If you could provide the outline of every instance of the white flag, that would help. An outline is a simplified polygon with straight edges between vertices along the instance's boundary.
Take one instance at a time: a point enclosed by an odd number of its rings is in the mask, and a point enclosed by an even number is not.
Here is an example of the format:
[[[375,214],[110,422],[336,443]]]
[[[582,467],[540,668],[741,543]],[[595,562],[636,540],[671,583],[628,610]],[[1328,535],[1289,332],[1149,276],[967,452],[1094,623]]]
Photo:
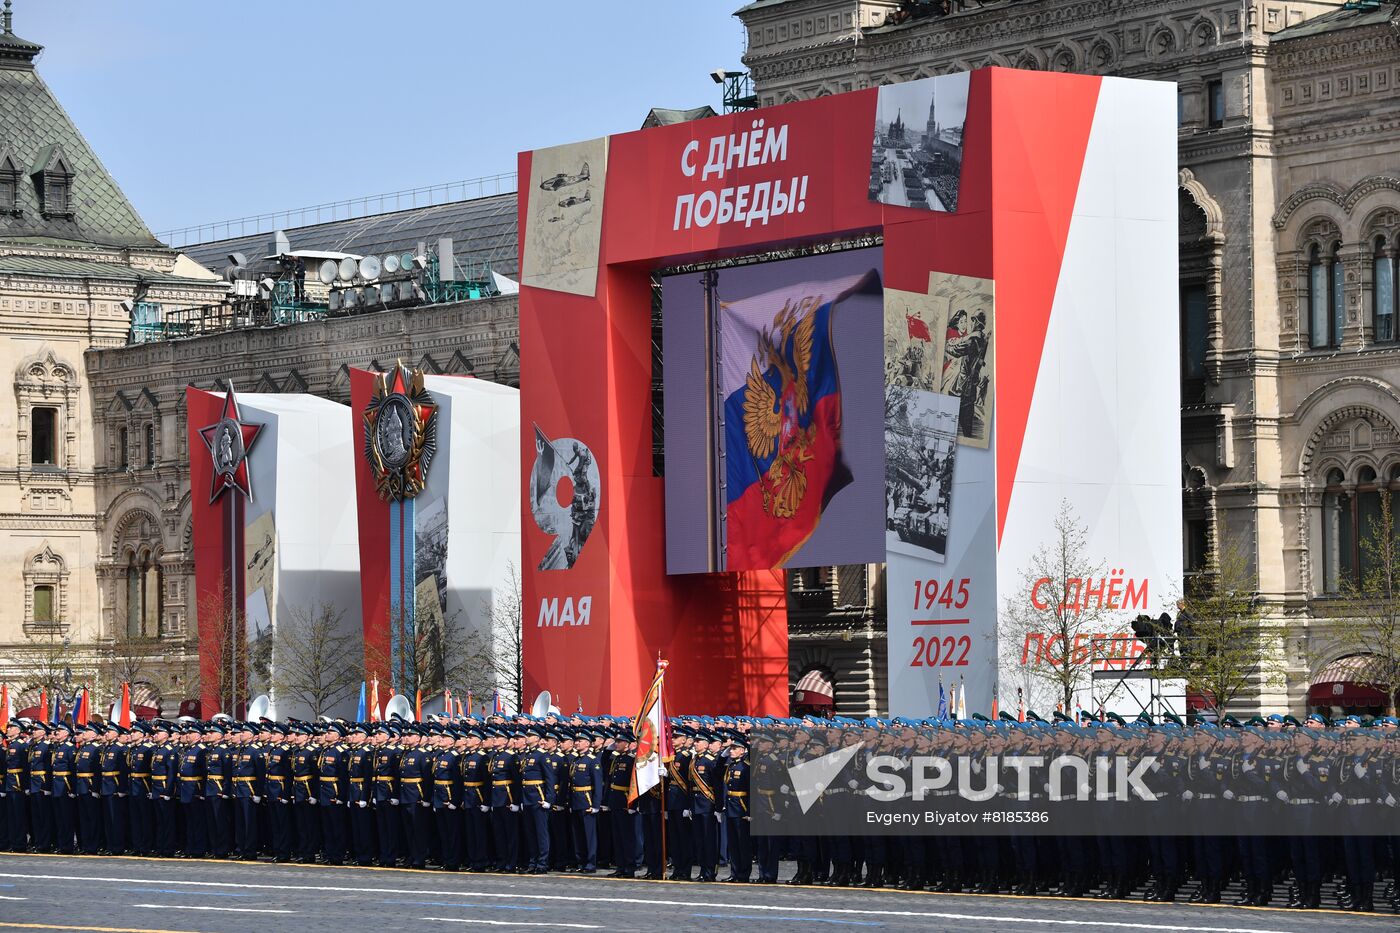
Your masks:
[[[664,661],[658,663],[658,669],[633,725],[638,744],[628,802],[633,802],[661,782],[666,764],[673,760],[673,752],[669,730],[669,722],[664,710],[664,676],[666,665]]]

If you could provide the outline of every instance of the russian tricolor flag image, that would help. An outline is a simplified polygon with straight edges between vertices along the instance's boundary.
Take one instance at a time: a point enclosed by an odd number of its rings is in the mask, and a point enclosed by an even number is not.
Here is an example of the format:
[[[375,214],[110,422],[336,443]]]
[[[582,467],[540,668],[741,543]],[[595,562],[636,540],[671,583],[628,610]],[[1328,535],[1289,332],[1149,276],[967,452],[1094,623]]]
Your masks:
[[[854,294],[880,294],[880,274],[873,268],[863,273],[826,281],[807,282],[741,300],[719,303],[719,386],[724,401],[725,515],[725,571],[740,571],[782,567],[813,534],[831,497],[853,480],[842,454],[841,384],[832,333],[833,320],[843,301]]]

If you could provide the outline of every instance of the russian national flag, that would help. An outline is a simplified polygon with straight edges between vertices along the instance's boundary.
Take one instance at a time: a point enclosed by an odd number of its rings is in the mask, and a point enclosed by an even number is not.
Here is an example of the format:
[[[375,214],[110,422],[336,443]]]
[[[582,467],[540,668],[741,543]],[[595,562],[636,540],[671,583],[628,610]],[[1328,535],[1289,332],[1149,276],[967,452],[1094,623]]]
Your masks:
[[[840,382],[832,335],[833,318],[841,302],[855,293],[878,294],[882,287],[875,270],[824,282],[807,282],[737,301],[720,303],[720,388],[724,399],[726,482],[726,570],[737,571],[781,567],[815,532],[828,501],[852,479],[841,448],[842,415]]]

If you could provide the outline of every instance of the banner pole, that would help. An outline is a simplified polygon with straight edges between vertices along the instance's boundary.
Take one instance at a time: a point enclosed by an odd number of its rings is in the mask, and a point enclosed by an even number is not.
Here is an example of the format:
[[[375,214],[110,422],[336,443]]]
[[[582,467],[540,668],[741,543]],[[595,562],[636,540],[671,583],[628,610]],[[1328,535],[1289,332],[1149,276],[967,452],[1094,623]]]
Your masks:
[[[660,868],[661,880],[665,880],[667,869],[667,824],[669,816],[666,804],[666,765],[663,760],[660,775],[661,801],[661,849]]]

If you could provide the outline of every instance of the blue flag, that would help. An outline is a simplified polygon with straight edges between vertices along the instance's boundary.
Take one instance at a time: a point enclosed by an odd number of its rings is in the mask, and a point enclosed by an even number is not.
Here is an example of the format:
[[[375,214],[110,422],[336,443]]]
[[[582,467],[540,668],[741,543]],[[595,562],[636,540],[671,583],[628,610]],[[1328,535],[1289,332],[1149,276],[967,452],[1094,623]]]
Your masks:
[[[367,721],[367,710],[366,683],[362,681],[357,710],[356,722],[363,722]]]
[[[939,686],[939,697],[937,711],[937,719],[943,719],[947,717],[947,699],[940,679]]]

